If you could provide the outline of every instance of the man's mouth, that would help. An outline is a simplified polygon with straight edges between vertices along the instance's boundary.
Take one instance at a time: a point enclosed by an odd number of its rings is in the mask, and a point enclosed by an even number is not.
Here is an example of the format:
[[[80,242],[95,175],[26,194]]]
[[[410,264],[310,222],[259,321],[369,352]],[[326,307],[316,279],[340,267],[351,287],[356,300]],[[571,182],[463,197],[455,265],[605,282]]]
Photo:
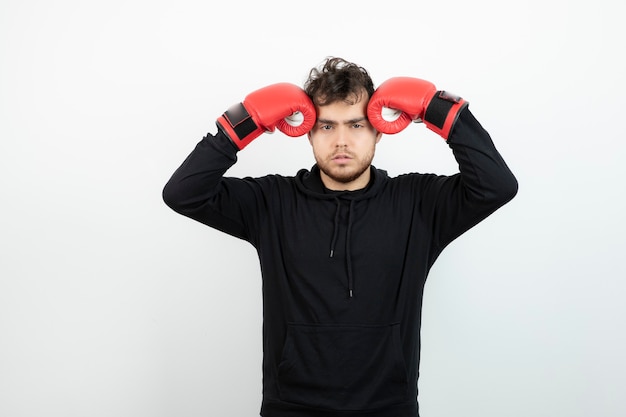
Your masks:
[[[344,162],[349,160],[353,158],[349,155],[344,153],[335,155],[331,158],[333,161],[340,162]]]

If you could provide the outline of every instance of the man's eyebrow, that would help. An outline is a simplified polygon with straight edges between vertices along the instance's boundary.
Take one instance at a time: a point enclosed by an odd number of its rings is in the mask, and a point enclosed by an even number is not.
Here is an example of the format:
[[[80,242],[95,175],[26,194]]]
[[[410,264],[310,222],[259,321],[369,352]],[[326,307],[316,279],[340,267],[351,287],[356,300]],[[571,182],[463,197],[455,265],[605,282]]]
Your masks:
[[[367,121],[368,120],[366,116],[362,116],[357,118],[346,120],[341,123],[346,124],[352,124],[360,122]],[[338,122],[334,120],[318,118],[317,123],[320,124],[336,125]]]

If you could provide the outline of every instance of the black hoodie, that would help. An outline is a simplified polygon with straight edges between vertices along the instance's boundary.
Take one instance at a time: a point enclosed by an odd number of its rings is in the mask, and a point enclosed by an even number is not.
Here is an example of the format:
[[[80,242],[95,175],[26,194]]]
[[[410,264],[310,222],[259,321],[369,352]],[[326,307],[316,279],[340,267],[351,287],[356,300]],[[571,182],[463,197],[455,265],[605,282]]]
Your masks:
[[[443,249],[451,242],[514,197],[517,191],[517,181],[495,148],[488,134],[466,108],[461,114],[448,141],[459,166],[459,173],[451,176],[413,173],[390,178],[385,171],[371,167],[371,182],[365,189],[351,192],[335,192],[325,189],[316,166],[309,170],[301,170],[293,177],[270,175],[258,178],[230,178],[223,175],[236,161],[236,148],[221,132],[203,138],[166,185],[163,194],[165,202],[177,212],[236,237],[249,241],[258,251],[263,281],[263,399],[261,414],[266,417],[333,416],[414,417],[418,415],[417,390],[419,362],[422,295],[428,272]]]

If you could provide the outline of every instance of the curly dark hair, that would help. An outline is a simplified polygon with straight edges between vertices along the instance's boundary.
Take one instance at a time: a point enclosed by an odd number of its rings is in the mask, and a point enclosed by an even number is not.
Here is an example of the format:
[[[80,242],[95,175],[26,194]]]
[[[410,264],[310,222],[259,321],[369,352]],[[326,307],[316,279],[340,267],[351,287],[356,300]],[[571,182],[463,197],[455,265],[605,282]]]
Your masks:
[[[351,104],[358,102],[366,92],[368,100],[374,92],[374,84],[367,70],[357,64],[349,62],[342,58],[336,57],[328,57],[321,65],[310,70],[308,78],[304,85],[304,90],[316,105],[322,106],[341,101]]]

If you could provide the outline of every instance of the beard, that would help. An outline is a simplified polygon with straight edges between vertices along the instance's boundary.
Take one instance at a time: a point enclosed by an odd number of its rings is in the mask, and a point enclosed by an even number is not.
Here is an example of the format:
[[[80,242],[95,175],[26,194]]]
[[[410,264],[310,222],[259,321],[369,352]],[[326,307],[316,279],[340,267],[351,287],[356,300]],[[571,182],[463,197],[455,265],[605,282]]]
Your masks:
[[[359,158],[348,152],[339,152],[342,154],[346,154],[350,156],[351,160],[349,164],[339,165],[333,162],[334,154],[324,158],[315,155],[315,158],[320,171],[332,180],[338,183],[345,184],[351,183],[361,177],[365,172],[369,170],[373,159],[374,153],[370,152]]]

